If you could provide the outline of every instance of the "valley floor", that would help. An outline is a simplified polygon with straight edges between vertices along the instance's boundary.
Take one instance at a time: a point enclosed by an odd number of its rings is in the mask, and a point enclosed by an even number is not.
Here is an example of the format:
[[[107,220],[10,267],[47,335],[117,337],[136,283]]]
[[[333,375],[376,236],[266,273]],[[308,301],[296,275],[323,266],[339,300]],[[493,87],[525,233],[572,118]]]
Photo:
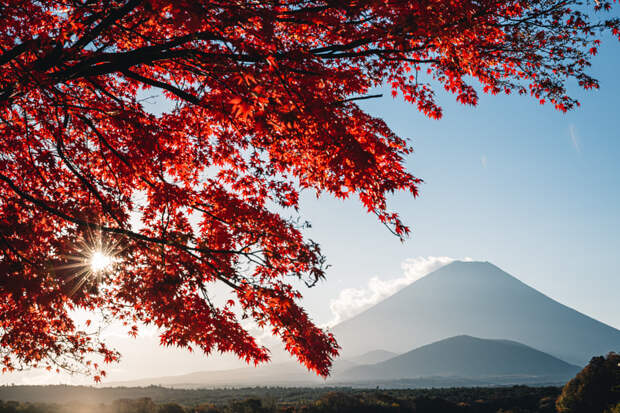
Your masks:
[[[73,386],[2,386],[0,392],[0,413],[316,413],[453,413],[528,413],[532,412],[548,413],[555,412],[555,401],[561,390],[557,387],[530,387],[526,386],[465,388],[407,389],[299,388],[260,388],[183,390],[151,386],[144,388],[96,388]]]

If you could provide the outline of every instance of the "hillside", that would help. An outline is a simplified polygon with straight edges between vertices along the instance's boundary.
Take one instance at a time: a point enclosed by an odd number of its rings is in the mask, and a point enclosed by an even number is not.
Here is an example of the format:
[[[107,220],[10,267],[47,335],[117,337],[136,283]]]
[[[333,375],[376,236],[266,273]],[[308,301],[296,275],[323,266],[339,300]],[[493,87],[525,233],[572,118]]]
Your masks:
[[[296,362],[273,363],[251,367],[226,370],[206,371],[200,371],[182,375],[157,377],[149,377],[142,379],[127,381],[106,383],[106,386],[127,386],[131,387],[156,385],[177,388],[189,388],[235,386],[277,386],[281,385],[292,386],[307,386],[324,385],[325,381]],[[337,376],[359,364],[369,364],[384,361],[398,354],[382,350],[376,350],[353,357],[351,360],[337,359],[334,363],[332,370],[332,376]]]
[[[361,378],[376,381],[426,377],[455,377],[469,379],[485,379],[509,376],[518,382],[520,378],[538,378],[542,381],[566,381],[575,375],[581,368],[569,364],[552,356],[516,342],[505,340],[490,340],[461,335],[423,346],[385,361],[371,365],[353,367],[344,373],[340,378],[353,380]]]
[[[397,356],[399,354],[384,350],[374,350],[346,360],[353,363],[362,365],[367,364],[372,364],[379,363]],[[338,358],[337,364],[341,362]]]

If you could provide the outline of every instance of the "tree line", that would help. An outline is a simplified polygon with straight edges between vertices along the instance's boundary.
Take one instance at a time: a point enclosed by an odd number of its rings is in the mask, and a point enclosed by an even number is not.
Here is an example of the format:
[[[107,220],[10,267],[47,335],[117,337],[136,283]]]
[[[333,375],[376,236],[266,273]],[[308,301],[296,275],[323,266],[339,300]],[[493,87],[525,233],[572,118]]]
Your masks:
[[[39,393],[51,389],[81,389],[83,399],[97,400],[92,396],[104,390],[108,394],[128,394],[133,391],[136,397],[115,399],[112,403],[82,402],[48,403],[35,402],[0,401],[0,413],[620,413],[620,355],[612,352],[605,356],[593,357],[588,365],[562,388],[553,386],[543,387],[518,386],[489,388],[459,388],[374,390],[345,388],[270,388],[179,390],[156,387],[143,388],[93,389],[64,386],[40,386]],[[150,397],[138,397],[146,391],[159,398],[159,404]],[[193,396],[179,403],[178,394]],[[38,386],[22,386],[32,391]],[[2,387],[0,391],[0,396],[7,393],[1,391],[11,387]],[[176,391],[177,399],[172,398]],[[73,398],[79,394],[74,391]]]
[[[546,387],[534,388],[523,386],[506,388],[397,390],[354,390],[328,391],[313,399],[299,400],[279,400],[273,397],[250,397],[243,399],[233,399],[217,403],[205,402],[193,405],[184,405],[177,403],[156,403],[151,398],[121,399],[108,403],[94,403],[90,404],[81,402],[57,403],[0,402],[0,413],[333,413],[458,413],[535,412],[550,413],[555,412],[555,401],[561,390],[556,387]]]

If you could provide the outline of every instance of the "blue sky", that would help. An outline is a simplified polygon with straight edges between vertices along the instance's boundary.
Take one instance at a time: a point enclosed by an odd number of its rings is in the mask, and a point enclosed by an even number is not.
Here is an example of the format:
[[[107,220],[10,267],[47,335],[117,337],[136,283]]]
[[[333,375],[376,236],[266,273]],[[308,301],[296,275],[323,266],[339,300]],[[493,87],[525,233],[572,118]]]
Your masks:
[[[363,288],[371,277],[391,278],[401,276],[400,263],[407,258],[422,256],[468,257],[491,262],[554,299],[613,326],[620,328],[620,131],[620,113],[617,100],[620,95],[620,81],[616,75],[620,66],[620,44],[609,39],[595,59],[591,72],[600,80],[601,90],[588,92],[572,89],[583,105],[565,115],[549,106],[542,106],[529,97],[483,95],[477,107],[466,107],[456,103],[452,96],[440,93],[439,97],[444,109],[444,118],[438,121],[427,119],[412,106],[390,96],[363,103],[368,111],[385,119],[396,132],[410,139],[416,153],[407,160],[408,169],[425,181],[417,200],[405,195],[395,196],[391,204],[413,228],[412,237],[402,245],[370,216],[363,213],[357,202],[306,197],[303,210],[314,226],[312,237],[321,243],[332,267],[327,282],[306,294],[306,302],[320,321],[329,317],[329,308],[323,305],[325,295],[345,287]]]

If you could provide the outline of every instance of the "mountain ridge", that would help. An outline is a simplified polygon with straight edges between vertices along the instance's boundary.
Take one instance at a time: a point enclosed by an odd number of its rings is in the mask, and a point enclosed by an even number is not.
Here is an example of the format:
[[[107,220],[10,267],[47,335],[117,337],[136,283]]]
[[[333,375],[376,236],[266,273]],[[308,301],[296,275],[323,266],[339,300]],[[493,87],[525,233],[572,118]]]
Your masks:
[[[337,379],[348,378],[353,379],[362,377],[377,380],[413,379],[427,377],[459,377],[469,379],[487,379],[495,377],[531,378],[538,377],[549,380],[565,381],[574,376],[580,368],[518,342],[507,340],[497,340],[474,337],[467,335],[458,335],[416,348],[410,351],[379,363],[362,366],[355,366],[340,375]]]
[[[488,262],[471,262],[455,261],[428,274],[367,310],[335,326],[330,330],[342,346],[345,359],[351,353],[359,353],[381,347],[399,353],[446,338],[463,334],[496,339],[506,339],[522,343],[574,364],[585,366],[592,356],[603,354],[620,348],[620,331],[556,301]],[[380,331],[381,334],[367,335],[364,340],[357,340],[361,331]]]
[[[322,380],[293,362],[272,364],[256,368],[252,367],[213,371],[202,371],[181,375],[107,383],[106,387],[119,387],[156,385],[174,388],[239,387],[260,385],[293,387],[300,386],[335,386],[372,387],[379,385],[386,387],[419,387],[456,386],[469,385],[474,386],[527,384],[534,385],[561,384],[576,374],[580,368],[518,342],[478,338],[466,335],[461,335],[438,341],[376,363],[356,364],[347,360],[337,360],[331,375],[327,380]],[[390,353],[378,349],[379,359]],[[372,362],[372,357],[359,356]]]

